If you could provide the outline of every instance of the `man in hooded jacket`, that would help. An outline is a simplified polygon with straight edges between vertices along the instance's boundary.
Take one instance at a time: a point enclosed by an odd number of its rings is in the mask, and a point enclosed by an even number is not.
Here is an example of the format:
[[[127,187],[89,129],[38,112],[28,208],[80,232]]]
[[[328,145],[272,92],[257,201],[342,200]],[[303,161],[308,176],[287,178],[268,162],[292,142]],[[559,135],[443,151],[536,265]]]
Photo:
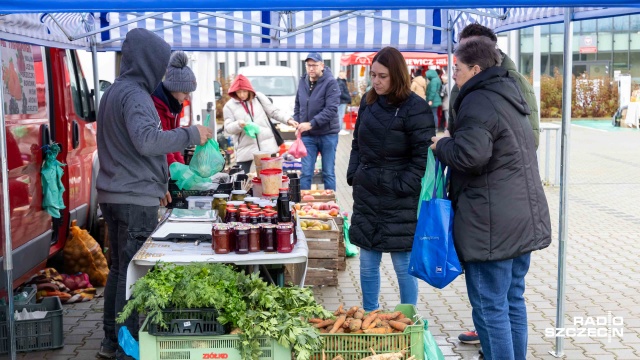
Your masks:
[[[136,338],[139,326],[137,313],[133,315],[123,324],[117,324],[115,318],[123,309],[126,303],[126,276],[129,262],[157,226],[159,205],[166,205],[171,199],[168,191],[168,169],[166,154],[178,151],[190,145],[204,144],[212,135],[211,129],[199,125],[162,132],[161,122],[150,95],[160,83],[169,63],[170,46],[160,37],[145,29],[133,29],[127,34],[122,46],[122,57],[120,75],[104,94],[101,100],[97,120],[97,141],[100,166],[96,184],[98,199],[110,236],[111,252],[111,267],[104,293],[105,301],[103,323],[105,337],[102,341],[98,356],[104,358],[130,359],[118,345],[118,332],[124,324]]]
[[[294,118],[299,124],[297,131],[302,134],[302,140],[307,150],[308,155],[302,159],[301,189],[310,189],[314,172],[318,151],[322,158],[322,175],[325,189],[336,190],[335,169],[335,159],[340,129],[340,123],[337,110],[340,102],[341,91],[330,69],[324,66],[322,56],[318,53],[309,53],[305,61],[307,73],[300,81],[295,101]]]

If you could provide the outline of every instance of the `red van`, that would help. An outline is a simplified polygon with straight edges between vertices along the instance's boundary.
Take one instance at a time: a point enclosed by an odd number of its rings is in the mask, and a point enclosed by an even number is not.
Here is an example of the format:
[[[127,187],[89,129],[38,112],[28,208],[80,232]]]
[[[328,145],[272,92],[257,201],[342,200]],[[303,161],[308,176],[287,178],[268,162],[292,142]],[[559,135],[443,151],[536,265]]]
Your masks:
[[[14,287],[22,283],[39,270],[45,267],[46,261],[64,247],[71,221],[77,220],[78,225],[87,227],[94,221],[97,207],[93,185],[98,166],[93,91],[89,91],[76,52],[72,50],[44,47],[0,39],[0,55],[2,63],[2,85],[7,143],[8,180],[13,258],[13,271]],[[65,207],[59,219],[52,218],[42,207],[41,169],[43,160],[43,146],[54,142],[60,144],[61,150],[57,160],[65,164],[62,181],[65,188],[63,195]],[[0,246],[0,269],[4,258],[3,246]],[[0,280],[0,289],[4,288],[5,278],[4,274]],[[0,243],[5,244],[3,229],[0,233]],[[5,181],[3,174],[0,181]]]

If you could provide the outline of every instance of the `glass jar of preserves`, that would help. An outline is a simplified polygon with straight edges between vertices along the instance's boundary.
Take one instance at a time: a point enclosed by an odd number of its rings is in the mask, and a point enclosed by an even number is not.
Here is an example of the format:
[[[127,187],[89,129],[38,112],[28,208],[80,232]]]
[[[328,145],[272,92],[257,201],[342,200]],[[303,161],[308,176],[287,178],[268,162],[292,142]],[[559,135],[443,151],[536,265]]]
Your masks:
[[[241,211],[239,217],[239,222],[243,224],[248,224],[249,222],[249,212],[247,211]]]
[[[233,190],[231,194],[231,200],[236,201],[243,201],[243,203],[247,195],[247,191],[243,190]]]
[[[291,236],[292,234],[292,227],[289,223],[285,225],[277,225],[277,253],[288,253],[292,252],[293,248]]]
[[[249,236],[249,252],[257,252],[261,251],[260,241],[261,237],[261,230],[260,226],[256,225],[250,225]]]
[[[249,253],[249,237],[250,227],[245,225],[240,225],[235,228],[236,252],[238,254],[245,254]]]
[[[268,224],[262,224],[261,243],[261,249],[266,252],[273,252],[277,251],[276,244],[276,225]]]
[[[249,215],[249,223],[253,225],[256,225],[260,223],[259,212],[250,212]]]
[[[229,207],[228,206],[226,213],[226,215],[224,221],[226,223],[238,222],[238,218],[237,209]]]
[[[225,219],[226,215],[227,203],[228,196],[225,194],[214,194],[214,201],[213,199],[212,209],[217,211],[217,213],[220,218],[221,219]]]
[[[213,226],[213,231],[212,248],[216,254],[226,254],[231,251],[230,240],[229,227],[223,224],[217,224]]]

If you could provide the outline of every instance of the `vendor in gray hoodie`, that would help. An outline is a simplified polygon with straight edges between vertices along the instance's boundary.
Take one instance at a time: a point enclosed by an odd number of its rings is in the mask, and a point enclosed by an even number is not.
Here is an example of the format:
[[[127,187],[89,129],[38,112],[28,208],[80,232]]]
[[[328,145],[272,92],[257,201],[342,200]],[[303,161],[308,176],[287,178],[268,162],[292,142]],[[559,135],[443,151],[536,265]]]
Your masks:
[[[167,153],[178,152],[191,145],[204,144],[212,135],[211,129],[199,125],[162,132],[160,119],[150,95],[160,83],[167,69],[171,52],[170,47],[163,39],[148,30],[134,29],[127,34],[122,46],[122,57],[120,75],[104,94],[100,102],[97,120],[97,138],[100,167],[96,184],[99,203],[110,235],[111,257],[111,267],[104,293],[104,305],[103,326],[105,337],[102,341],[98,356],[104,358],[129,359],[117,344],[117,336],[121,326],[125,325],[137,339],[139,325],[137,313],[133,315],[123,324],[116,324],[115,319],[126,303],[125,297],[127,268],[134,255],[157,225],[159,205],[165,205],[171,201],[168,191],[168,176]],[[193,76],[171,81],[196,82]]]

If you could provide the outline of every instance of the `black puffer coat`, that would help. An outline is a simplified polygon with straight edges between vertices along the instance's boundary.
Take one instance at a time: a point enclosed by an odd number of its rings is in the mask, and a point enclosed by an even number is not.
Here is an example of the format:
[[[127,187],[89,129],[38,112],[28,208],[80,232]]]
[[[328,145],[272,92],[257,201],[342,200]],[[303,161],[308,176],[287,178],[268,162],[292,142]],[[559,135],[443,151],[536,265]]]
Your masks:
[[[386,98],[382,95],[373,105],[367,105],[364,96],[361,103],[357,119],[347,175],[348,184],[353,186],[353,216],[349,235],[351,242],[364,249],[385,252],[411,251],[416,225],[418,200],[421,189],[421,179],[425,172],[428,148],[435,133],[434,119],[425,101],[413,92],[410,97],[399,107],[387,104]]]
[[[451,184],[450,193],[455,211],[453,236],[458,255],[462,261],[469,262],[505,260],[548,247],[551,241],[551,231],[549,211],[539,174],[534,137],[527,116],[531,112],[515,81],[503,67],[492,67],[477,74],[464,84],[454,105],[457,115],[451,138],[443,138],[437,143],[436,156],[451,169]]]

